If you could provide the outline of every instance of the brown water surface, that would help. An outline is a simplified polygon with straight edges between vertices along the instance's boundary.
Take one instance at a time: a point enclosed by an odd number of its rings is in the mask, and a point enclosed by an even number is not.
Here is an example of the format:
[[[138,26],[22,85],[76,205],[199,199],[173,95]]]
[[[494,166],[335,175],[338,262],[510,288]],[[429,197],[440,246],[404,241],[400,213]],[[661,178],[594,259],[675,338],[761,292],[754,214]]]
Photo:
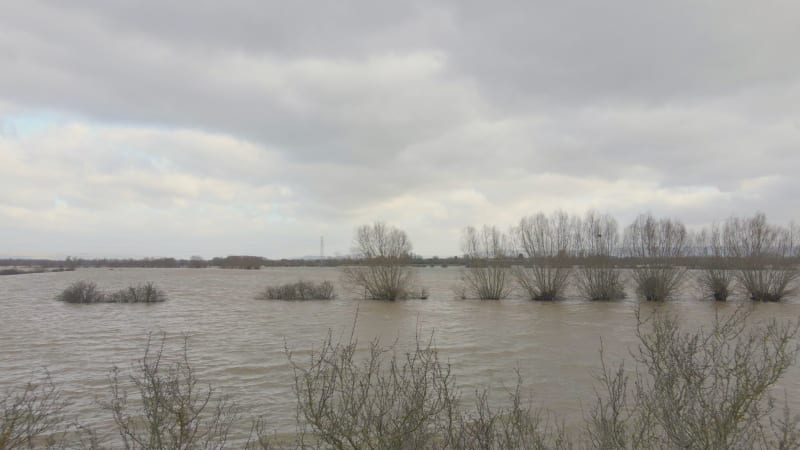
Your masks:
[[[107,398],[109,368],[115,364],[125,368],[142,355],[149,332],[167,331],[171,349],[180,345],[182,332],[190,335],[190,358],[200,379],[221,389],[246,410],[245,417],[265,416],[270,427],[284,434],[294,431],[295,400],[292,391],[292,372],[283,348],[288,345],[301,359],[331,331],[337,336],[348,336],[358,310],[356,334],[362,343],[377,337],[404,348],[413,343],[415,335],[433,336],[443,358],[450,361],[465,397],[478,387],[489,386],[498,393],[515,382],[514,367],[518,367],[536,402],[562,415],[570,426],[580,425],[583,412],[593,401],[593,375],[597,373],[601,340],[610,361],[620,361],[637,342],[634,332],[637,301],[591,302],[572,297],[558,302],[535,302],[521,298],[498,301],[456,300],[452,288],[459,284],[459,268],[420,268],[419,279],[431,294],[429,299],[397,302],[363,301],[342,291],[336,268],[276,268],[257,271],[207,269],[95,269],[0,277],[0,393],[25,383],[36,371],[46,367],[70,404],[68,412],[84,424],[109,433],[113,422],[97,403]],[[167,293],[169,300],[161,304],[118,304],[72,305],[55,301],[56,294],[76,280],[94,281],[103,289],[112,290],[151,280]],[[258,301],[253,297],[267,285],[299,280],[334,280],[340,295],[334,301]],[[739,299],[723,304],[697,300],[689,288],[684,296],[663,306],[681,315],[690,326],[710,322],[718,311],[730,311],[747,300]],[[754,315],[758,318],[798,318],[800,305],[793,299],[779,304],[758,304]],[[795,408],[800,402],[800,373],[795,366],[781,384]],[[246,418],[236,430],[236,439],[246,437],[250,424]],[[656,306],[642,303],[645,313]]]

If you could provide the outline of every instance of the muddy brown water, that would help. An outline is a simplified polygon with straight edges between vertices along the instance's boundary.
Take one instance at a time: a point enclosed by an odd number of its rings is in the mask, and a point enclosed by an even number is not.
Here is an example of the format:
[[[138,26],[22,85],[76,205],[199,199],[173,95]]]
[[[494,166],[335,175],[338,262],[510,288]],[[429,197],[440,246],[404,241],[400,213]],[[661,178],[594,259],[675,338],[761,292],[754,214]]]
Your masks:
[[[465,399],[477,388],[489,386],[499,399],[515,381],[514,367],[518,367],[527,387],[533,392],[535,402],[561,415],[570,427],[580,427],[584,411],[594,402],[593,377],[598,372],[601,341],[610,362],[619,362],[635,345],[635,310],[641,304],[645,313],[655,307],[631,298],[614,302],[589,302],[572,295],[559,302],[536,302],[517,297],[499,301],[462,300],[454,297],[453,288],[459,285],[460,268],[425,267],[418,270],[419,282],[430,291],[430,299],[394,302],[364,301],[342,289],[337,268],[274,268],[255,271],[211,269],[83,269],[73,272],[47,273],[0,277],[0,393],[21,385],[46,369],[69,403],[68,415],[106,435],[112,432],[113,422],[97,403],[108,398],[108,370],[115,364],[125,369],[142,356],[149,333],[168,332],[167,352],[175,355],[184,333],[189,336],[189,358],[202,382],[213,385],[243,407],[245,414],[232,435],[235,443],[248,435],[251,417],[264,416],[270,428],[282,434],[295,431],[295,399],[292,390],[292,372],[284,348],[291,348],[302,363],[311,348],[320,344],[330,330],[335,337],[348,338],[357,314],[356,336],[363,344],[376,337],[388,344],[396,341],[401,350],[413,344],[416,335],[433,338],[442,358],[450,362]],[[118,304],[72,305],[55,301],[56,294],[76,280],[95,281],[101,289],[112,290],[151,280],[167,293],[169,301],[159,304]],[[334,301],[258,301],[253,297],[267,285],[299,280],[334,280],[339,294]],[[716,312],[727,312],[748,301],[738,297],[724,304],[698,300],[691,284],[680,297],[662,307],[681,315],[690,326],[711,322]],[[790,299],[779,304],[757,304],[753,315],[758,319],[800,317],[800,300]],[[800,403],[800,371],[795,366],[779,385],[796,409]]]

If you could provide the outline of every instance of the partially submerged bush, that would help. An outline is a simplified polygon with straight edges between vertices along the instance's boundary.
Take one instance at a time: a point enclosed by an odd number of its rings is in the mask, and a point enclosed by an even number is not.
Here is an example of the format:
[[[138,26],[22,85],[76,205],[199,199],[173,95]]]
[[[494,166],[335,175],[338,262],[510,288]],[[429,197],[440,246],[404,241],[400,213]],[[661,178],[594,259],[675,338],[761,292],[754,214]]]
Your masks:
[[[625,298],[625,292],[620,272],[612,266],[605,263],[583,266],[577,270],[576,277],[577,288],[582,296],[591,300],[613,300]]]
[[[532,300],[555,300],[563,296],[572,270],[569,258],[575,255],[579,242],[577,231],[579,227],[578,219],[562,211],[556,211],[548,217],[542,213],[522,218],[514,232],[516,240],[520,248],[529,259],[528,267],[516,267],[513,272],[519,286]]]
[[[730,217],[724,224],[725,241],[731,253],[739,259],[736,278],[752,300],[759,301],[778,301],[794,292],[794,283],[800,276],[800,268],[790,258],[796,255],[796,245],[792,230],[768,223],[764,213],[758,213],[748,218]]]
[[[106,302],[106,297],[104,293],[98,289],[96,284],[92,282],[82,281],[77,281],[69,286],[58,295],[57,299],[69,303],[79,303],[83,304],[94,303]]]
[[[145,283],[120,290],[108,296],[108,301],[116,303],[149,303],[162,302],[166,300],[166,294],[152,283]]]
[[[329,281],[325,281],[318,283],[300,280],[294,283],[288,283],[280,285],[267,287],[257,298],[263,300],[330,300],[335,298],[334,285]]]
[[[712,299],[716,301],[726,301],[731,293],[731,286],[734,277],[732,271],[728,270],[724,268],[706,267],[698,274],[697,280],[704,297]]]
[[[566,266],[556,265],[534,265],[530,267],[515,266],[512,272],[519,286],[527,295],[531,300],[551,301],[561,298],[568,284],[571,268]]]
[[[580,295],[591,300],[612,300],[624,298],[625,294],[621,273],[614,266],[612,256],[618,248],[619,242],[619,234],[617,222],[613,217],[607,214],[601,214],[590,210],[577,225],[580,253],[585,258],[583,264],[576,272],[575,280]]]
[[[639,297],[649,301],[663,301],[671,299],[677,294],[683,282],[686,272],[686,268],[661,265],[648,265],[636,267],[632,270],[632,277],[636,285],[636,292]]]
[[[409,294],[414,292],[415,269],[409,266],[411,250],[411,244],[405,232],[380,222],[374,224],[361,226],[356,231],[354,241],[354,253],[360,260],[360,265],[342,268],[342,282],[354,292],[359,293],[363,292],[364,298],[379,300],[395,300],[409,298]]]
[[[766,302],[777,302],[790,295],[796,290],[793,284],[800,275],[796,267],[784,266],[786,267],[770,267],[758,268],[754,267],[738,270],[738,280],[749,296],[751,300]]]
[[[676,265],[676,259],[685,256],[687,248],[688,234],[683,224],[676,220],[668,219],[657,220],[650,214],[642,214],[631,224],[626,228],[624,238],[624,246],[628,256],[640,260],[640,264],[633,268],[632,277],[636,285],[636,293],[644,299],[654,301],[662,301],[670,299],[675,295],[682,284],[687,272],[685,268]]]
[[[461,273],[462,289],[460,294],[462,298],[477,298],[483,300],[496,300],[506,298],[511,292],[511,288],[508,279],[509,268],[497,265],[482,265],[474,264],[469,267],[463,269]]]
[[[66,288],[63,292],[58,295],[57,299],[69,303],[149,303],[162,302],[166,300],[166,294],[152,283],[141,284],[133,286],[108,294],[105,293],[98,289],[96,284],[92,282],[82,281],[78,281]]]
[[[495,300],[507,297],[510,293],[511,289],[508,279],[508,268],[503,264],[503,260],[511,253],[511,245],[509,237],[494,226],[484,225],[480,231],[471,226],[464,229],[462,236],[462,250],[469,259],[469,266],[462,270],[461,275],[462,285],[462,297],[478,298],[482,300]]]

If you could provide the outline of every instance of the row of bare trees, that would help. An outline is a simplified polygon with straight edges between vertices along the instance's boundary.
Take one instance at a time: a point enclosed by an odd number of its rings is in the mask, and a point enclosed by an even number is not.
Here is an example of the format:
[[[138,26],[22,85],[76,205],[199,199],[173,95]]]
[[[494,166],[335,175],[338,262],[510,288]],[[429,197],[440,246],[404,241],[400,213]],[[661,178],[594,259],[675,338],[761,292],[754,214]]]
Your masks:
[[[509,295],[512,280],[533,300],[552,300],[562,296],[572,277],[581,296],[594,300],[607,300],[624,297],[624,290],[620,271],[614,267],[623,258],[631,268],[630,272],[637,296],[647,300],[660,301],[674,297],[687,280],[687,264],[699,264],[701,269],[697,281],[706,297],[722,301],[727,299],[735,284],[739,285],[751,299],[761,301],[778,301],[791,293],[795,282],[800,275],[797,264],[800,253],[800,232],[795,224],[784,227],[768,223],[764,214],[758,213],[751,217],[732,217],[721,223],[692,233],[677,219],[655,217],[651,214],[642,214],[626,227],[621,239],[616,219],[609,215],[590,211],[581,217],[557,211],[548,216],[542,213],[522,218],[517,226],[505,233],[493,226],[485,226],[480,230],[468,226],[463,232],[462,249],[471,262],[462,277],[465,295],[485,299],[498,299]],[[485,244],[500,244],[490,248]]]
[[[637,297],[654,301],[667,300],[677,295],[688,280],[688,265],[700,265],[697,281],[705,297],[725,301],[736,284],[753,300],[776,301],[789,295],[800,274],[797,264],[800,253],[800,228],[793,224],[785,227],[768,223],[764,214],[758,213],[751,217],[731,217],[722,223],[691,232],[677,219],[655,217],[651,214],[641,214],[621,232],[614,216],[590,210],[581,217],[557,210],[549,215],[539,213],[523,218],[506,232],[494,225],[468,226],[462,231],[461,246],[467,265],[462,274],[459,293],[463,298],[500,299],[510,295],[515,286],[533,300],[554,300],[563,296],[571,280],[581,296],[593,300],[610,300],[625,297],[624,282],[618,265],[628,266]],[[389,300],[425,296],[415,285],[414,269],[410,267],[412,246],[406,232],[380,222],[357,228],[353,248],[361,263],[343,270],[344,281],[367,298]]]
[[[586,262],[575,273],[577,286],[582,294],[591,299],[615,299],[624,295],[619,272],[614,269],[612,259],[619,245],[619,234],[616,220],[609,215],[590,211],[583,217],[571,216],[564,212],[558,211],[548,216],[542,213],[522,218],[517,226],[505,234],[495,226],[484,225],[480,230],[467,226],[462,237],[462,249],[470,264],[461,275],[464,285],[463,296],[484,299],[498,299],[506,297],[511,291],[513,280],[533,300],[553,300],[562,297],[572,275],[575,258],[581,258]],[[486,289],[487,281],[491,281],[491,289]]]
[[[800,254],[798,246],[798,227],[793,223],[786,227],[770,224],[763,213],[758,213],[751,217],[732,217],[721,223],[715,223],[695,235],[695,249],[699,250],[695,256],[702,258],[702,269],[699,282],[706,295],[717,300],[725,300],[730,292],[733,284],[738,283],[754,301],[777,301],[791,294],[795,282],[800,274],[797,264],[797,258]]]

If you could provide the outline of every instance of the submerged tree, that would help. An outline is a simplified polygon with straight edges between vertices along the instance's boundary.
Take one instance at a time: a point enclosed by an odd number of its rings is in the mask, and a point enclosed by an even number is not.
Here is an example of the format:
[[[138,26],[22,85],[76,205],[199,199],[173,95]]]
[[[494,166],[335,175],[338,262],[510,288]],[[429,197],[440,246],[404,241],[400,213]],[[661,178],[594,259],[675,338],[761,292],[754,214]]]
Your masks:
[[[684,225],[675,219],[663,219],[657,220],[649,213],[638,216],[636,220],[626,228],[624,238],[624,248],[628,256],[634,259],[636,266],[632,269],[632,274],[636,287],[637,294],[646,300],[661,301],[672,298],[681,286],[686,274],[686,268],[677,265],[677,259],[686,255],[688,240],[688,234]]]
[[[578,225],[577,229],[578,247],[581,255],[584,259],[584,264],[577,270],[576,281],[578,289],[582,296],[591,300],[609,300],[625,298],[624,288],[619,271],[614,267],[612,258],[619,245],[619,234],[617,222],[612,216],[589,211]]]
[[[346,267],[342,271],[343,281],[356,291],[364,293],[365,298],[381,300],[394,300],[414,297],[417,290],[413,289],[415,271],[409,264],[411,257],[412,245],[405,232],[381,222],[377,222],[372,225],[365,225],[358,228],[355,233],[353,253],[359,258],[359,265]]]
[[[736,276],[738,281],[752,300],[761,301],[778,301],[792,293],[795,288],[794,284],[800,274],[797,265],[790,259],[796,251],[792,230],[769,224],[764,213],[758,213],[750,218],[731,217],[725,222],[724,229],[725,241],[732,254],[736,257],[738,266]]]
[[[504,259],[510,255],[511,247],[508,236],[493,226],[484,225],[480,232],[471,226],[464,229],[462,236],[462,252],[469,258],[468,267],[462,270],[461,277],[465,296],[476,297],[483,300],[494,300],[507,297],[511,290],[508,280],[508,268]]]
[[[531,299],[538,300],[554,300],[562,296],[568,282],[571,271],[570,257],[574,256],[577,242],[575,232],[577,221],[566,213],[562,211],[556,211],[549,218],[542,213],[521,219],[519,225],[514,232],[517,243],[520,249],[528,258],[528,264],[524,266],[518,266],[514,268],[514,275],[518,283]]]
[[[715,222],[709,229],[703,229],[694,236],[694,246],[697,252],[696,256],[700,259],[700,270],[697,278],[697,282],[704,297],[719,301],[726,301],[730,294],[733,280],[733,255],[725,241],[722,227]]]

